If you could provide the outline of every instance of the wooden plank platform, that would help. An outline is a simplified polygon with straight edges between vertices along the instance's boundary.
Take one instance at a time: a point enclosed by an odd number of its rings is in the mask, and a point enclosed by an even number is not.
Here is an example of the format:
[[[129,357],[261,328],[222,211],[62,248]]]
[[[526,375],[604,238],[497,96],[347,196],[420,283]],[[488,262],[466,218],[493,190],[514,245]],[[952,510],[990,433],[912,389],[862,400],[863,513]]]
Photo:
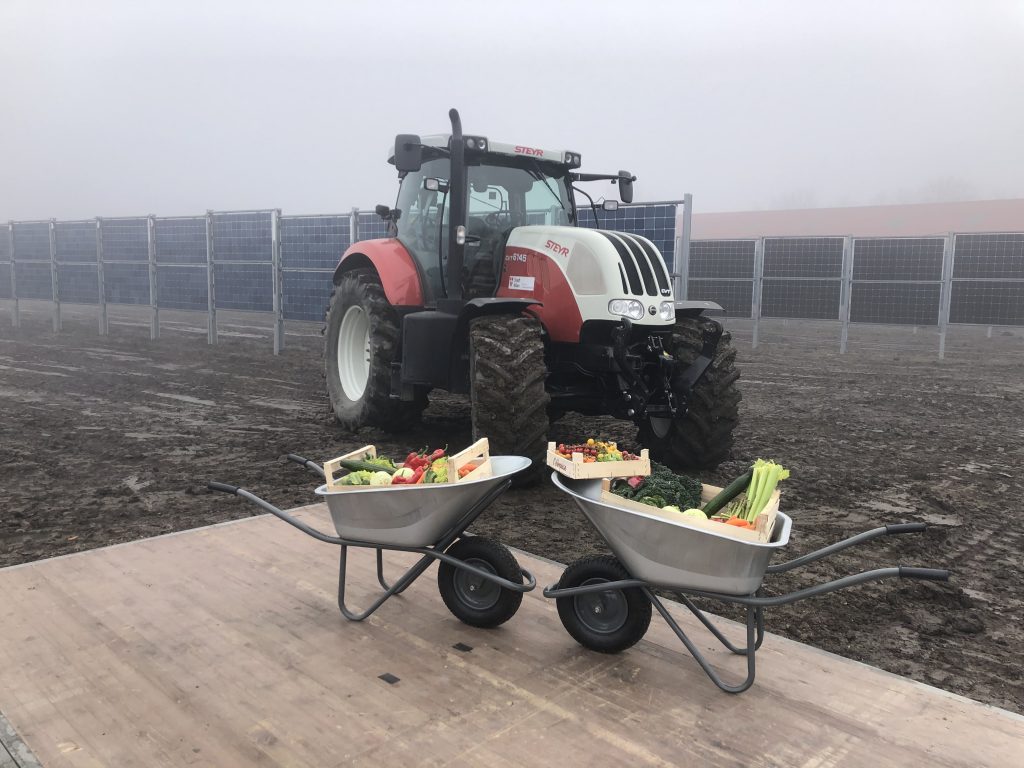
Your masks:
[[[337,550],[266,516],[0,570],[0,709],[44,766],[493,766],[548,765],[571,766],[1019,766],[1024,752],[1024,719],[770,634],[758,656],[758,679],[747,693],[731,697],[716,690],[656,614],[646,640],[618,657],[595,654],[576,646],[561,626],[553,603],[532,592],[514,619],[498,631],[477,630],[459,623],[443,607],[432,571],[364,623],[347,623],[336,609]],[[350,558],[350,605],[364,605],[376,589],[372,552],[354,551]],[[559,567],[522,554],[521,560],[544,586],[558,579]],[[310,506],[300,515],[330,531],[325,510]],[[743,661],[718,650],[712,658],[739,674]],[[410,557],[388,554],[390,575]],[[684,627],[703,637],[692,619],[680,614]]]

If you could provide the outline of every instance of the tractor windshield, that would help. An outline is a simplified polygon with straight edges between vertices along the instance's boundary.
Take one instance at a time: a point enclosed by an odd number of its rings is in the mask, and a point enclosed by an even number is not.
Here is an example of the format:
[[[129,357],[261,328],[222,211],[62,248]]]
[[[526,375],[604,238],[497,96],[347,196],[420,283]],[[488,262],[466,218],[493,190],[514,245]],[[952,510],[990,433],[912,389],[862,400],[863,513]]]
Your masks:
[[[466,159],[467,219],[467,238],[462,279],[466,296],[491,296],[495,291],[505,245],[513,228],[528,225],[571,225],[572,211],[565,169],[528,159],[489,154]],[[446,183],[435,185],[439,189],[428,190],[423,182],[429,178],[449,183],[450,163],[446,156],[425,160],[419,171],[408,173],[403,179],[396,206],[401,212],[397,223],[398,237],[418,262],[428,284],[428,291],[434,299],[446,295],[449,203]]]

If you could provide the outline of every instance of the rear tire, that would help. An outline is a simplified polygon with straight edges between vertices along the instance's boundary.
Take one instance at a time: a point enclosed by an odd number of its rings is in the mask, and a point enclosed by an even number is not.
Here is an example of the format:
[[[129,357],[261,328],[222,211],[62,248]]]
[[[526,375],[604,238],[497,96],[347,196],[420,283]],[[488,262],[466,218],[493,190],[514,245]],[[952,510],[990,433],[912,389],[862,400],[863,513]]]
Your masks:
[[[741,397],[737,384],[739,373],[735,365],[736,351],[732,346],[729,331],[723,331],[711,363],[689,395],[687,412],[666,423],[646,420],[639,424],[639,440],[650,452],[652,457],[677,470],[713,469],[730,457],[733,442],[733,432],[738,422],[738,408]],[[715,321],[704,317],[678,319],[673,329],[669,351],[677,361],[687,366],[697,358],[703,347],[705,333],[714,332]],[[677,402],[684,402],[686,394],[681,383],[674,383]]]
[[[652,603],[638,587],[557,598],[556,605],[563,626],[576,641],[588,649],[604,653],[618,653],[631,647],[641,640],[649,627],[652,614]],[[590,556],[572,563],[563,574],[557,585],[559,589],[629,579],[628,573],[618,560],[611,556]]]
[[[496,627],[512,618],[519,608],[523,597],[522,593],[503,588],[492,582],[442,561],[439,565],[437,578],[439,591],[446,606],[461,621],[469,625],[484,628]],[[484,537],[471,536],[461,538],[447,548],[445,553],[475,567],[494,574],[514,583],[523,583],[523,573],[517,561],[508,548],[496,541]]]
[[[365,426],[375,426],[390,431],[397,431],[415,425],[427,404],[426,394],[420,394],[413,402],[402,401],[390,398],[391,364],[399,360],[400,321],[388,302],[376,274],[366,270],[354,270],[344,274],[333,290],[326,316],[325,341],[325,368],[327,387],[332,408],[338,422],[346,429],[353,431]]]
[[[545,389],[546,369],[540,321],[522,316],[498,315],[475,318],[470,324],[470,392],[473,439],[488,437],[491,455],[520,455],[532,460],[532,466],[513,477],[513,485],[520,486],[535,483],[542,475],[545,467],[546,445],[549,423],[547,409],[550,398]]]

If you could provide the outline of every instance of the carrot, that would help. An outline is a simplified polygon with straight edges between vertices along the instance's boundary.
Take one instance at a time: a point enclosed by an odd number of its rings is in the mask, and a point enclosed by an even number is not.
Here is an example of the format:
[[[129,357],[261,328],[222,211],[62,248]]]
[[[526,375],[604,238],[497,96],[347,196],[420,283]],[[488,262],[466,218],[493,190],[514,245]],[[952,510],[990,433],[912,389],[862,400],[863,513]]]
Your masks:
[[[726,524],[735,526],[743,528],[750,528],[755,527],[744,519],[739,517],[734,517],[727,520]]]

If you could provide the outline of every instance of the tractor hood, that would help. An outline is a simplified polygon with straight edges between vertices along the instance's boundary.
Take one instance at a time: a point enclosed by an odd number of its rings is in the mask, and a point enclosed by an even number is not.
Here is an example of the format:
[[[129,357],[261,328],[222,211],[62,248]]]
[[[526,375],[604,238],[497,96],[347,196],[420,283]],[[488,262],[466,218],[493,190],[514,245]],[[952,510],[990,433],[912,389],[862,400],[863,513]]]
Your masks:
[[[532,293],[540,300],[557,301],[563,313],[570,301],[578,307],[580,320],[616,320],[628,316],[632,322],[644,325],[666,326],[674,323],[674,307],[669,311],[663,305],[674,301],[671,278],[663,258],[655,245],[648,238],[629,233],[573,227],[544,225],[517,227],[511,233],[505,249],[503,279],[500,295],[525,297]]]

